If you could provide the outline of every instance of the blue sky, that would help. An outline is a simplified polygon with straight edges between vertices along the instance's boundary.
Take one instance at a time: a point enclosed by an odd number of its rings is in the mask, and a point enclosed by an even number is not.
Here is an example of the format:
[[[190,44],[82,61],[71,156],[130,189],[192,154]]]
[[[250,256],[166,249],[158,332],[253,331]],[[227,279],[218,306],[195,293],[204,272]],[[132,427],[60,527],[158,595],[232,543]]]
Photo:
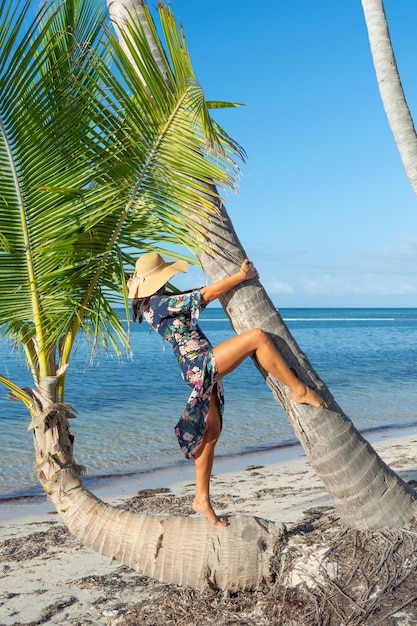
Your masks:
[[[194,67],[208,99],[218,99],[245,103],[245,108],[216,112],[216,118],[247,151],[249,161],[242,169],[238,195],[227,194],[226,205],[242,244],[259,271],[262,282],[277,307],[368,306],[417,307],[417,202],[405,174],[381,104],[360,0],[341,2],[330,0],[299,0],[295,2],[268,0],[255,4],[246,0],[211,0],[205,3],[186,0],[171,0],[174,12],[183,24]],[[410,110],[417,117],[417,2],[413,0],[385,0],[385,7],[399,69]],[[194,270],[177,282],[179,288],[201,283],[201,274]]]

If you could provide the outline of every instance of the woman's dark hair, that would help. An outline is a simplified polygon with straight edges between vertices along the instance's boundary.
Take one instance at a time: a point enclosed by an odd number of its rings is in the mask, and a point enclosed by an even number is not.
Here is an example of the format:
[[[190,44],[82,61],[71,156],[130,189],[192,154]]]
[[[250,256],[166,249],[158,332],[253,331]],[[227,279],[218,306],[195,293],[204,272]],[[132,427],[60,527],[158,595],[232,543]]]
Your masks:
[[[143,319],[143,311],[149,310],[149,304],[150,296],[145,298],[137,298],[133,299],[132,305],[133,313],[133,321],[136,322],[142,323]]]

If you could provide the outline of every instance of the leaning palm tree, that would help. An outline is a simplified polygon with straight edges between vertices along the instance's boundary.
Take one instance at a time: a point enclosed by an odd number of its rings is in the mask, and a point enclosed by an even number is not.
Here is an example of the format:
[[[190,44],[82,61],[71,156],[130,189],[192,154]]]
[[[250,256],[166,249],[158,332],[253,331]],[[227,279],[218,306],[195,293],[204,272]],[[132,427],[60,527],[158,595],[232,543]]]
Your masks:
[[[242,332],[258,326],[267,332],[282,355],[299,377],[308,385],[319,389],[321,395],[329,401],[331,410],[321,410],[293,403],[288,390],[260,367],[254,357],[254,361],[277,400],[284,408],[299,440],[302,444],[312,466],[322,480],[343,523],[348,527],[364,529],[399,528],[415,516],[415,492],[400,479],[382,460],[360,434],[335,400],[294,339],[260,283],[252,281],[251,285],[242,285],[222,296],[220,300],[236,332]],[[204,238],[210,242],[210,250],[204,249],[198,254],[204,269],[212,280],[218,280],[234,272],[241,259],[246,256],[225,207],[216,193],[214,181],[202,181],[201,196],[207,200],[214,196],[217,204],[217,211],[211,215],[203,234]],[[110,14],[119,34],[121,45],[127,48],[127,53],[132,52],[134,45],[127,35],[135,23],[141,23],[161,76],[168,84],[169,66],[158,45],[157,31],[153,27],[145,0],[132,0],[120,2],[107,0]],[[187,210],[184,206],[182,214],[187,215]],[[187,48],[183,41],[184,55]]]
[[[211,121],[204,98],[180,43],[181,37],[171,19],[161,20],[170,53],[169,88],[160,75],[140,25],[129,32],[130,54],[126,55],[112,35],[103,7],[93,0],[70,0],[48,3],[31,23],[31,3],[0,0],[0,320],[3,334],[23,348],[33,379],[33,388],[24,388],[1,372],[0,380],[14,398],[22,402],[30,411],[38,478],[66,525],[82,542],[150,576],[189,585],[215,584],[222,587],[252,588],[269,575],[268,557],[281,528],[237,517],[221,548],[228,555],[229,569],[218,572],[218,549],[206,539],[217,532],[204,520],[143,516],[113,508],[95,498],[82,484],[82,467],[73,460],[73,439],[68,424],[76,410],[65,403],[65,379],[77,334],[83,331],[93,343],[100,339],[117,352],[128,346],[128,338],[113,309],[117,292],[126,288],[123,267],[132,263],[131,253],[142,252],[159,241],[191,247],[202,237],[202,223],[214,209],[213,197],[200,197],[201,181],[214,180],[218,186],[233,184],[239,147]],[[235,537],[244,535],[248,537],[243,552]],[[249,541],[255,530],[265,541]],[[179,212],[178,206],[187,210],[187,216]],[[253,533],[244,530],[252,525]]]
[[[414,124],[404,93],[393,50],[388,26],[384,9],[383,0],[362,0],[362,4],[376,76],[384,109],[406,173],[415,194],[417,196],[417,136]]]

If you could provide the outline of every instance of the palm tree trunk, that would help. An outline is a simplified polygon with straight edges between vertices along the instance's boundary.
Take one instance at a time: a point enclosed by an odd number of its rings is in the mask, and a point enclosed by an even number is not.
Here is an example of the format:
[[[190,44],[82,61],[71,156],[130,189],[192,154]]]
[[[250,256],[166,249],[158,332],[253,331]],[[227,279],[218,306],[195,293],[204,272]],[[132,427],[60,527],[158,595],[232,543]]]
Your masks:
[[[293,403],[287,388],[261,368],[254,357],[255,364],[265,379],[277,401],[283,406],[312,466],[323,482],[344,525],[361,530],[367,529],[398,528],[406,524],[414,516],[416,508],[416,494],[382,460],[356,429],[351,421],[343,412],[294,339],[260,283],[256,280],[241,285],[223,296],[221,302],[237,334],[258,326],[266,331],[279,351],[296,374],[304,383],[316,389],[330,404],[330,410],[322,410],[309,406]],[[201,254],[201,261],[211,280],[215,281],[235,272],[246,255],[223,205],[220,205],[218,217],[212,219],[207,229],[207,237],[214,255]]]
[[[286,539],[284,525],[245,516],[231,517],[228,529],[213,526],[203,517],[185,518],[159,515],[155,516],[134,513],[105,504],[83,487],[81,476],[84,469],[73,462],[73,438],[70,433],[68,420],[75,417],[72,407],[54,402],[38,391],[32,390],[36,410],[32,422],[39,480],[69,530],[85,545],[100,553],[118,561],[142,574],[164,582],[203,590],[208,588],[232,591],[258,589],[272,584],[271,561],[275,563]]]
[[[362,0],[362,5],[366,22],[372,56],[381,97],[390,128],[393,134],[405,171],[415,194],[417,195],[417,137],[413,121],[406,101],[393,51],[383,4],[383,0]]]
[[[293,403],[287,389],[256,364],[278,402],[283,406],[312,466],[322,480],[342,521],[346,526],[361,529],[397,528],[407,523],[414,515],[416,495],[380,458],[369,444],[363,438],[332,397],[329,391],[297,344],[259,281],[251,281],[234,289],[220,299],[236,333],[258,327],[267,332],[286,361],[300,379],[306,384],[318,390],[322,396],[330,402],[330,410],[322,410]],[[206,226],[206,242],[212,252],[199,254],[202,265],[212,282],[236,272],[246,255],[223,204],[218,201],[218,213]],[[138,18],[143,22],[144,0],[129,0],[129,11],[124,3],[107,0],[112,21],[121,29],[129,20]],[[218,195],[213,185],[205,185],[211,200]],[[147,31],[150,46],[154,46],[151,34]],[[119,43],[125,47],[121,37]]]

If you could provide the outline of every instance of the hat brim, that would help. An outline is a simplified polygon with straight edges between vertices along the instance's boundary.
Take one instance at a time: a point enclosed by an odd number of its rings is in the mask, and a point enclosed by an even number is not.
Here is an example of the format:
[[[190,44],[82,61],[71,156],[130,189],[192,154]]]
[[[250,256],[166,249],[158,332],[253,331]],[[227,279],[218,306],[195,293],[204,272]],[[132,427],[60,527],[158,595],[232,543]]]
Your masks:
[[[144,278],[141,282],[137,277],[133,276],[127,281],[128,293],[128,298],[131,299],[148,297],[154,294],[176,274],[186,272],[188,271],[188,261],[180,260],[170,263],[166,263],[163,269],[156,274],[148,278]]]

